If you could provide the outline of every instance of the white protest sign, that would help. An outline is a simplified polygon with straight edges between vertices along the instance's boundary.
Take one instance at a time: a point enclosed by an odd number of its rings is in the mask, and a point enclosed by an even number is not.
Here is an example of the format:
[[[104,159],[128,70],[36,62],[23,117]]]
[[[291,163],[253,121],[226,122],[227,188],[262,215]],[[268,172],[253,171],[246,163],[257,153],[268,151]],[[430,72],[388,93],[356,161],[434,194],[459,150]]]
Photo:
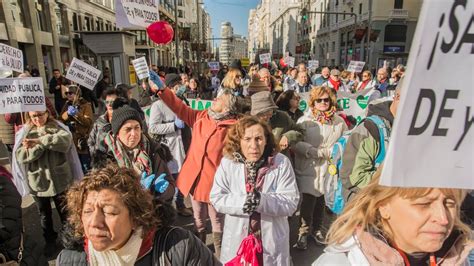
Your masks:
[[[474,8],[474,1],[424,1],[418,22],[408,61],[407,72],[401,88],[401,97],[381,178],[380,184],[388,186],[413,187],[434,187],[474,189],[474,145],[473,141],[474,131],[474,112],[473,107],[474,97],[472,85],[474,81],[474,61],[472,33],[472,12]],[[453,20],[457,26],[453,27]]]
[[[18,72],[23,73],[24,69],[23,64],[23,55],[22,51],[13,47],[0,43],[0,68],[13,70]]]
[[[294,67],[295,61],[295,57],[287,56],[289,57],[287,57],[284,59],[285,63],[286,64],[291,67]]]
[[[308,68],[313,69],[313,70],[318,68],[319,66],[319,61],[317,60],[309,60],[308,63]]]
[[[220,69],[220,67],[219,62],[208,62],[208,67],[209,65],[210,70],[212,70],[216,71]]]
[[[261,54],[259,55],[260,63],[261,64],[267,64],[271,62],[271,54],[269,53],[264,53],[266,54]]]
[[[365,65],[365,62],[363,61],[350,61],[350,62],[347,68],[347,71],[352,72],[361,73]]]
[[[46,109],[43,81],[41,77],[35,77],[33,78],[12,78],[0,79],[0,114],[36,111],[45,111]]]
[[[101,71],[80,60],[74,57],[66,74],[66,78],[83,86],[93,91],[93,89],[99,78]]]
[[[141,80],[149,77],[149,68],[145,57],[142,57],[132,60],[132,63],[135,69],[135,71],[139,79]]]
[[[159,0],[149,0],[145,1],[129,0],[115,0],[116,23],[119,28],[137,29],[142,28],[146,28],[152,23],[159,20]]]

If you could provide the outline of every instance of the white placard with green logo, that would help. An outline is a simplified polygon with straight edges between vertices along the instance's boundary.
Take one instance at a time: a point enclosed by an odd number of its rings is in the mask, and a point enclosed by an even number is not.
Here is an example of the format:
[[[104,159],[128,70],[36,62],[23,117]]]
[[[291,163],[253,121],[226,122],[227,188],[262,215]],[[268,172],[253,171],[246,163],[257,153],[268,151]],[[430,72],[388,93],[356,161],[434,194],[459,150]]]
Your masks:
[[[343,109],[344,114],[353,116],[359,123],[366,115],[366,110],[368,105],[368,101],[370,96],[373,92],[373,88],[369,88],[355,93],[345,92],[339,91],[337,94],[337,98],[338,106]],[[301,100],[298,108],[304,112],[309,108],[309,93],[300,93]]]
[[[211,106],[212,102],[211,100],[191,99],[187,99],[187,100],[189,103],[189,105],[192,109],[202,111],[202,110],[206,110]],[[147,105],[149,106],[142,107],[142,111],[143,110],[145,114],[146,121],[147,125],[149,120],[151,109],[151,105]]]

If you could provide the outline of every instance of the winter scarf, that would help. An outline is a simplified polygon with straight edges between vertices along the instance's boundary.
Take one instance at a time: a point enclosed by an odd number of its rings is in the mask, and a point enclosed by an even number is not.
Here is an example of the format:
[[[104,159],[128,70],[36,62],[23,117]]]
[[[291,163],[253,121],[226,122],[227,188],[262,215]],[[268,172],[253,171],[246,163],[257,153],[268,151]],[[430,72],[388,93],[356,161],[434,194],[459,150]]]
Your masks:
[[[142,230],[138,229],[132,234],[126,244],[121,248],[117,250],[109,250],[100,252],[95,250],[92,244],[89,239],[88,247],[89,263],[93,266],[99,265],[103,266],[134,265],[137,259],[142,242],[142,238],[141,236]]]
[[[337,91],[339,90],[339,87],[341,83],[341,81],[334,81],[333,79],[329,78],[329,81],[332,85],[336,92]]]
[[[207,111],[210,118],[211,118],[217,121],[221,121],[235,118],[236,116],[236,115],[230,112],[228,112],[218,113],[214,111],[209,108]]]
[[[137,174],[141,175],[144,172],[146,172],[147,176],[153,173],[152,162],[149,156],[148,152],[150,149],[150,144],[147,138],[142,134],[141,138],[141,142],[134,149],[130,150],[123,146],[121,142],[113,137],[112,133],[109,133],[105,139],[105,143],[107,144],[109,153],[111,153],[114,157],[120,167],[133,168]]]
[[[322,111],[313,110],[314,119],[320,123],[323,124],[327,124],[331,122],[336,112],[336,107],[333,106],[327,111],[322,112]]]
[[[371,80],[369,79],[367,80],[362,82],[360,87],[359,90],[361,90],[365,89],[365,88],[367,85]]]

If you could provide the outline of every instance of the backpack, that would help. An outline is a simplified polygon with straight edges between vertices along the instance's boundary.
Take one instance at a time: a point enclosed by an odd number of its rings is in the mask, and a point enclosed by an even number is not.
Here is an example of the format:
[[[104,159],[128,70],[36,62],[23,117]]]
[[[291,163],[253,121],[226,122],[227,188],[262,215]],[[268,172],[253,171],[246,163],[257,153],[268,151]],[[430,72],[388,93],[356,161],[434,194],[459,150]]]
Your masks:
[[[326,205],[331,211],[338,215],[342,213],[346,202],[343,191],[344,189],[341,178],[339,178],[339,172],[342,167],[343,157],[344,151],[348,140],[354,129],[353,130],[345,132],[334,145],[332,150],[328,172],[329,176],[326,177],[324,181],[324,194]],[[384,160],[389,139],[389,130],[382,119],[379,116],[373,115],[367,117],[356,126],[358,126],[364,122],[364,120],[371,120],[377,127],[379,132],[380,140],[379,139],[380,148],[375,160],[375,166],[377,169]],[[353,187],[357,187],[356,183]]]

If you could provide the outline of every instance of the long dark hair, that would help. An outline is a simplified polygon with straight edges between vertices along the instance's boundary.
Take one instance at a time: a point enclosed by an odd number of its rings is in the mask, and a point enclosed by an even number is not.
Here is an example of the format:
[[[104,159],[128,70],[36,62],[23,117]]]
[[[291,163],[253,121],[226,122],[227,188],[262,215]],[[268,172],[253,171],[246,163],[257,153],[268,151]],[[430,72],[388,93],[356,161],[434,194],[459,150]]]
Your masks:
[[[288,111],[291,107],[290,102],[292,98],[296,95],[296,92],[293,90],[288,90],[280,94],[280,95],[277,99],[275,104],[279,107],[280,110],[284,111]]]

